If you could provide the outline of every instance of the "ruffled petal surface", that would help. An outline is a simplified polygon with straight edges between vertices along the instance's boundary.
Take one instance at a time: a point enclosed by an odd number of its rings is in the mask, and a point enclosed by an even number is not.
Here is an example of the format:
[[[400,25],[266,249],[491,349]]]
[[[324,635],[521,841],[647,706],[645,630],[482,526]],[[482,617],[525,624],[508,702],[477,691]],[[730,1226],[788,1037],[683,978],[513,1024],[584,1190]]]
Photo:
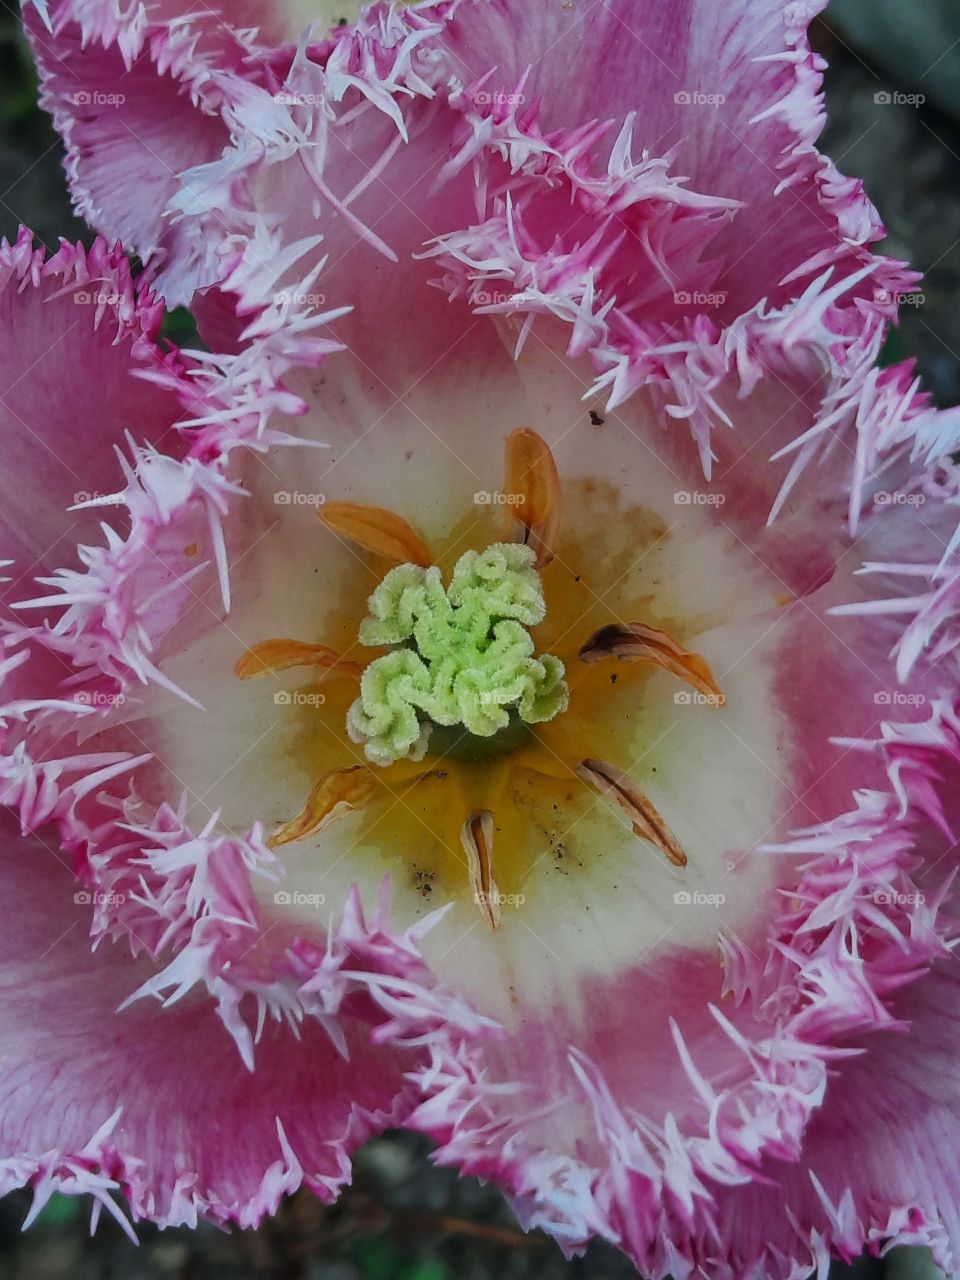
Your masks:
[[[17,575],[38,574],[59,562],[71,546],[96,534],[98,515],[108,509],[118,484],[115,448],[125,445],[124,431],[135,423],[145,439],[172,444],[168,429],[180,412],[169,396],[134,375],[150,350],[161,356],[154,343],[163,308],[147,295],[136,301],[126,258],[100,241],[88,252],[65,243],[53,256],[34,248],[31,233],[23,231],[15,244],[0,246],[0,323],[6,336],[0,363],[0,413],[6,462],[1,478],[4,555],[14,558]],[[96,505],[67,514],[68,508],[91,502]],[[33,484],[25,486],[23,476],[33,477]]]
[[[416,1045],[418,1104],[406,1121],[438,1139],[439,1158],[502,1183],[525,1222],[546,1227],[572,1252],[597,1234],[624,1248],[645,1274],[800,1275],[827,1255],[914,1236],[933,1211],[927,1188],[870,1181],[834,1212],[809,1175],[832,1161],[815,1136],[848,1132],[846,1080],[864,1108],[876,1077],[847,1054],[894,1045],[933,964],[945,965],[952,936],[941,909],[949,873],[946,762],[955,758],[957,415],[932,412],[907,365],[879,371],[875,362],[909,272],[869,250],[882,231],[870,204],[817,153],[820,68],[805,40],[814,5],[604,7],[594,27],[576,9],[462,2],[365,10],[356,24],[315,45],[279,46],[255,72],[224,69],[218,112],[232,135],[220,157],[178,178],[167,225],[175,236],[155,278],[170,299],[203,285],[230,352],[192,371],[197,410],[179,432],[191,445],[180,472],[137,453],[124,497],[132,528],[110,560],[110,598],[134,599],[112,628],[81,582],[63,579],[62,653],[75,670],[116,680],[131,702],[103,722],[98,746],[131,765],[93,792],[50,778],[45,809],[18,799],[23,826],[52,814],[97,900],[96,935],[131,937],[159,962],[140,994],[211,995],[243,1058],[259,1068],[253,1010],[320,1022],[335,1045],[357,1001],[382,1042]],[[316,848],[272,861],[260,824],[281,819],[295,797],[294,742],[272,758],[276,692],[237,694],[230,662],[277,620],[316,626],[364,585],[348,555],[322,551],[313,507],[333,497],[391,505],[426,532],[450,531],[454,506],[488,483],[506,432],[525,421],[545,432],[574,476],[644,500],[690,549],[657,578],[700,605],[698,640],[754,716],[736,744],[677,717],[670,774],[645,778],[662,807],[692,788],[703,809],[677,807],[695,873],[730,873],[750,854],[723,923],[673,912],[663,869],[610,861],[631,888],[582,924],[563,885],[543,900],[569,909],[525,939],[519,913],[493,946],[464,942],[461,905],[434,919],[385,841],[345,842],[317,893]],[[769,1177],[801,1227],[758,1241],[737,1231],[764,1200]],[[175,579],[204,564],[191,592],[136,593],[161,531],[164,570]],[[394,872],[394,926],[364,924],[385,868]],[[156,370],[154,379],[181,397],[177,371]],[[571,49],[583,74],[570,90]]]
[[[747,6],[609,4],[589,19],[581,6],[550,3],[534,12],[517,2],[444,1],[398,9],[376,4],[327,39],[295,49],[260,34],[252,56],[235,61],[218,49],[212,90],[209,47],[201,39],[182,56],[183,77],[196,83],[203,110],[221,116],[232,138],[221,159],[185,172],[189,159],[168,166],[181,176],[171,196],[159,285],[171,299],[221,282],[231,259],[214,248],[249,232],[251,215],[285,216],[289,241],[319,231],[331,256],[327,300],[356,303],[379,272],[364,250],[405,258],[435,240],[447,287],[461,290],[477,307],[530,316],[555,314],[571,327],[570,350],[592,352],[603,386],[618,402],[647,381],[665,386],[677,410],[708,425],[714,375],[735,364],[742,376],[761,357],[771,310],[798,303],[790,345],[810,344],[826,319],[834,335],[848,330],[832,313],[838,300],[859,331],[869,317],[891,317],[897,295],[915,280],[901,265],[869,257],[883,230],[859,183],[842,178],[814,146],[823,122],[819,60],[809,49],[804,29],[820,5],[773,2]],[[201,113],[177,130],[180,148],[208,145]],[[349,287],[340,294],[337,265],[350,253]],[[109,219],[124,218],[122,196],[103,205]],[[581,71],[570,87],[571,59]]]
[[[5,817],[0,877],[5,902],[17,905],[5,921],[0,946],[5,1066],[0,1094],[0,1193],[22,1185],[33,1187],[36,1213],[54,1191],[94,1197],[95,1204],[125,1221],[124,1212],[165,1225],[195,1225],[198,1215],[248,1226],[275,1210],[280,1198],[305,1184],[328,1201],[350,1176],[349,1153],[372,1133],[399,1120],[409,1107],[411,1089],[402,1072],[411,1055],[372,1046],[363,1020],[345,1020],[342,1053],[316,1022],[306,1024],[296,1039],[288,1025],[269,1024],[261,1037],[256,1075],[244,1068],[232,1040],[204,998],[184,1001],[169,1011],[150,1001],[121,1008],[150,970],[149,962],[133,963],[124,941],[90,950],[90,893],[81,889],[48,832],[23,840]]]
[[[759,461],[737,460],[715,523],[737,556],[770,575],[797,617],[775,625],[774,597],[745,597],[761,622],[750,673],[780,664],[782,688],[775,690],[796,747],[777,823],[752,838],[781,841],[777,878],[791,889],[786,910],[761,897],[752,925],[725,939],[721,967],[713,944],[662,945],[638,962],[603,963],[591,979],[580,954],[562,1003],[525,991],[513,1026],[480,964],[449,958],[458,935],[417,910],[416,939],[370,950],[361,970],[345,972],[343,952],[287,903],[310,905],[310,868],[292,857],[272,863],[257,829],[290,788],[256,751],[264,729],[275,731],[276,699],[266,690],[272,724],[232,690],[230,664],[265,616],[322,620],[324,584],[300,596],[282,563],[309,570],[309,547],[327,583],[343,580],[325,552],[311,507],[299,510],[290,490],[392,504],[427,532],[440,528],[500,455],[500,439],[485,437],[480,420],[537,410],[542,430],[586,432],[575,405],[580,383],[543,349],[517,366],[488,326],[442,371],[410,365],[418,384],[402,402],[369,371],[352,372],[349,353],[323,353],[307,327],[296,334],[270,280],[246,304],[262,337],[255,367],[245,347],[192,382],[206,409],[185,427],[204,491],[229,473],[249,495],[222,493],[226,558],[246,564],[232,594],[230,630],[220,627],[222,600],[201,627],[185,633],[167,609],[145,672],[206,703],[206,711],[164,709],[164,691],[136,693],[111,650],[106,668],[124,680],[132,702],[101,731],[100,744],[120,752],[128,743],[126,720],[139,715],[138,737],[158,758],[139,769],[121,829],[98,798],[65,807],[62,828],[69,844],[91,841],[83,875],[100,896],[97,929],[119,939],[127,931],[167,966],[146,980],[141,994],[210,991],[243,1056],[256,1067],[259,1049],[245,994],[266,1013],[318,1018],[335,1042],[353,983],[381,1037],[429,1046],[412,1070],[422,1101],[407,1121],[439,1139],[442,1158],[505,1184],[525,1221],[548,1227],[572,1250],[597,1233],[620,1244],[651,1274],[676,1271],[685,1249],[717,1227],[717,1188],[752,1183],[767,1158],[802,1160],[804,1131],[829,1087],[827,1069],[852,1035],[894,1022],[888,998],[944,950],[935,901],[911,898],[912,814],[930,810],[928,781],[907,787],[902,767],[866,748],[881,729],[876,688],[896,682],[889,660],[896,624],[828,621],[828,609],[866,594],[852,574],[859,560],[902,538],[903,504],[881,504],[853,542],[844,483],[822,493],[800,484],[783,518],[794,532],[821,530],[816,558],[789,555],[790,538],[764,520],[773,486]],[[628,481],[670,506],[700,475],[696,441],[667,450],[664,476],[652,469],[655,418],[631,412],[606,422],[585,457],[575,435],[557,445],[561,465],[615,471],[633,447],[645,449],[647,477]],[[356,859],[323,884],[324,914],[351,900]],[[186,500],[168,512],[171,552],[198,535]],[[840,746],[824,786],[823,753],[833,717],[862,747]],[[514,929],[515,962],[537,971],[543,936],[526,943]],[[909,685],[917,722],[902,733],[921,732],[928,698],[922,682]],[[248,781],[233,744],[253,715]],[[75,609],[69,640],[83,653],[93,626]],[[141,459],[126,504],[144,487],[157,500],[148,459]],[[117,580],[126,583],[142,569],[134,534]],[[749,402],[738,408],[745,446],[760,427]],[[452,427],[442,411],[459,397],[474,408]],[[177,807],[184,773],[205,803]],[[332,452],[290,449],[295,434],[332,445]],[[369,905],[383,867],[364,870],[362,898]],[[157,519],[148,505],[130,508],[138,533]],[[805,801],[791,821],[812,829],[790,840],[790,794]],[[409,923],[410,895],[397,883],[399,926]],[[277,527],[279,486],[294,510]],[[769,390],[755,390],[760,420],[770,412]],[[546,936],[547,953],[566,950],[562,932]],[[322,378],[302,367],[310,355],[324,358]],[[768,652],[763,633],[779,628],[787,636]],[[859,807],[844,819],[843,805],[866,784]],[[259,558],[290,538],[290,556]],[[257,781],[267,779],[271,808],[262,808]],[[263,877],[282,869],[280,898]],[[476,322],[454,305],[464,336]],[[741,790],[752,766],[748,751],[738,772]],[[693,545],[705,556],[709,518]],[[213,805],[244,840],[228,838]],[[643,1007],[641,1025],[616,1014]],[[199,551],[217,560],[207,532]],[[787,396],[780,409],[803,414]],[[199,745],[191,761],[176,753]],[[410,477],[396,489],[406,459]]]
[[[213,72],[221,65],[238,67],[246,51],[243,41],[205,8],[201,16],[157,12],[139,2],[122,9],[111,3],[67,3],[25,5],[25,24],[40,72],[42,105],[49,111],[66,144],[68,181],[76,210],[111,243],[119,239],[146,261],[174,252],[175,235],[165,226],[163,215],[178,186],[179,173],[220,155],[229,137]]]
[[[798,1275],[826,1265],[832,1256],[851,1261],[865,1251],[879,1255],[898,1245],[927,1246],[948,1275],[957,1269],[958,1201],[956,1034],[958,991],[954,965],[948,960],[909,987],[894,1003],[901,1030],[862,1042],[862,1051],[839,1070],[806,1133],[803,1161],[789,1167],[770,1165],[765,1171],[772,1183],[720,1196],[722,1232],[732,1249],[714,1268],[709,1241],[699,1242],[711,1274],[760,1276],[783,1271],[789,1258],[796,1258]]]

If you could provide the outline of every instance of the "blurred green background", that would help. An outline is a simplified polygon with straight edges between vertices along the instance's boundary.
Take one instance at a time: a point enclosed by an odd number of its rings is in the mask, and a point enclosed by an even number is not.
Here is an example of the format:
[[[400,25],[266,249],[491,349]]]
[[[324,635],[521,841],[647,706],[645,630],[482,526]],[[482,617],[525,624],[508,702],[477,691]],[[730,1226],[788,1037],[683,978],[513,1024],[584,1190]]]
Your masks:
[[[499,1192],[430,1165],[428,1143],[409,1134],[388,1134],[369,1143],[356,1159],[354,1183],[332,1209],[321,1205],[308,1193],[297,1194],[260,1230],[225,1232],[203,1225],[197,1231],[141,1229],[138,1248],[107,1218],[90,1238],[87,1205],[56,1196],[27,1234],[19,1232],[31,1197],[19,1192],[0,1201],[0,1280],[232,1280],[551,1280],[629,1280],[636,1272],[615,1250],[594,1244],[584,1258],[567,1263],[549,1238],[520,1232]],[[899,0],[834,0],[813,33],[816,46],[832,63],[827,81],[828,129],[823,143],[843,172],[862,177],[889,230],[887,250],[925,272],[922,305],[908,308],[888,345],[888,360],[916,355],[927,386],[941,405],[960,401],[960,83],[960,4],[955,0],[930,0],[911,6]],[[73,216],[64,184],[60,143],[36,102],[36,78],[13,11],[0,1],[0,235],[13,237],[21,221],[52,247],[59,237],[89,240],[89,230]],[[853,1268],[835,1268],[837,1277],[925,1280],[936,1274],[919,1251],[896,1251],[882,1262],[864,1259]],[[920,107],[883,99],[897,90],[927,99]]]

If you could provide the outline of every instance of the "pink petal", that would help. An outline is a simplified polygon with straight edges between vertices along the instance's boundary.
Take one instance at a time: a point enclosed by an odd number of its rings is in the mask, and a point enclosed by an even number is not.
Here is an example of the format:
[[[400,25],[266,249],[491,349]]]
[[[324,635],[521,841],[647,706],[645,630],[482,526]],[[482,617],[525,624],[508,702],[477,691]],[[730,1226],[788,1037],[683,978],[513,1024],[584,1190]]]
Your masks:
[[[730,1274],[744,1274],[755,1266],[767,1274],[784,1274],[785,1259],[793,1257],[809,1271],[832,1255],[851,1261],[865,1250],[879,1255],[898,1245],[926,1245],[947,1274],[955,1272],[960,1239],[957,1090],[957,978],[950,959],[905,991],[894,1005],[903,1029],[866,1039],[863,1052],[844,1064],[807,1131],[803,1161],[793,1166],[769,1166],[770,1186],[759,1185],[721,1197],[721,1232],[728,1243]]]
[[[83,750],[85,725],[56,706],[21,707],[35,674],[14,651],[8,673],[24,723],[2,765],[24,828],[52,818],[97,901],[94,930],[161,959],[136,992],[188,1010],[206,988],[246,1062],[258,1064],[254,1011],[313,1022],[342,1050],[353,1018],[371,1025],[376,1043],[410,1049],[419,1102],[406,1121],[438,1139],[441,1159],[504,1184],[525,1221],[546,1227],[572,1252],[597,1234],[624,1248],[645,1274],[791,1274],[889,1235],[926,1232],[936,1210],[925,1188],[869,1179],[862,1200],[806,1155],[805,1144],[861,1044],[892,1043],[910,993],[954,941],[943,911],[955,815],[949,766],[956,757],[957,593],[952,558],[957,417],[933,412],[906,365],[879,372],[875,363],[907,271],[869,251],[882,230],[864,195],[817,154],[819,68],[803,33],[816,4],[735,6],[715,16],[608,4],[589,28],[578,10],[463,3],[365,10],[357,24],[314,46],[277,48],[256,71],[224,64],[216,98],[201,98],[232,134],[221,156],[178,177],[156,280],[171,298],[205,286],[209,325],[230,352],[194,365],[187,457],[137,448],[123,496],[130,526],[55,579],[56,637],[30,637],[97,689],[122,690],[129,704],[99,722],[98,754]],[[631,862],[624,893],[583,904],[560,890],[485,947],[471,937],[462,893],[442,919],[427,915],[406,877],[371,915],[383,863],[332,838],[274,863],[263,845],[263,823],[292,802],[298,779],[267,737],[277,721],[272,688],[241,701],[229,671],[238,650],[279,614],[318,628],[353,565],[320,550],[310,505],[277,515],[278,491],[379,502],[446,535],[500,455],[503,433],[528,420],[554,442],[564,464],[657,512],[680,551],[650,585],[695,600],[706,652],[726,653],[740,740],[676,730],[691,775],[648,775],[657,800],[684,792],[675,818],[710,871],[728,850],[744,919],[681,933],[656,867]],[[782,1223],[761,1240],[735,1230],[779,1174],[791,1195],[773,1200]],[[296,892],[324,882],[323,918],[292,910],[270,881],[279,869]],[[146,372],[180,404],[186,399],[182,369],[156,366]],[[203,547],[203,577],[193,578],[188,546]],[[189,707],[170,712],[163,690],[185,694]],[[677,935],[653,927],[661,900]],[[931,502],[921,521],[906,518],[916,496]],[[701,485],[713,508],[692,510]],[[782,1227],[784,1203],[803,1226]]]
[[[15,555],[14,577],[22,575],[26,589],[31,578],[58,563],[72,545],[98,536],[99,519],[116,511],[121,475],[113,450],[126,445],[125,432],[134,426],[142,439],[160,440],[180,413],[177,402],[135,375],[136,368],[162,362],[155,343],[162,308],[147,294],[136,297],[124,254],[97,241],[88,252],[65,243],[51,258],[33,247],[32,234],[24,228],[16,244],[0,246],[0,321],[6,336],[0,356],[0,412],[7,463],[3,471],[2,521],[5,553]],[[9,586],[5,594],[12,599],[16,588]],[[91,502],[82,511],[67,510]]]
[[[17,903],[1,934],[0,963],[12,979],[4,985],[5,1052],[0,1125],[0,1193],[27,1184],[41,1201],[54,1189],[70,1194],[90,1193],[110,1205],[121,1195],[134,1221],[144,1216],[162,1225],[195,1224],[198,1215],[249,1226],[275,1210],[280,1198],[304,1184],[329,1201],[350,1177],[349,1154],[373,1132],[398,1121],[411,1103],[411,1087],[402,1077],[411,1055],[369,1046],[365,1025],[348,1017],[342,1021],[346,1058],[316,1022],[297,1028],[270,1020],[259,1039],[256,1075],[248,1072],[206,998],[191,998],[170,1009],[143,1000],[120,1013],[117,1009],[155,966],[146,960],[133,964],[126,942],[106,943],[92,954],[87,934],[91,893],[80,888],[53,847],[41,839],[19,840],[6,821],[0,875],[4,900]]]
[[[177,188],[177,175],[184,169],[217,158],[227,140],[227,131],[214,105],[218,99],[209,68],[240,63],[244,47],[213,17],[187,21],[149,21],[143,5],[129,5],[122,13],[113,3],[83,4],[66,0],[53,6],[48,20],[31,4],[24,17],[41,76],[41,99],[66,143],[68,180],[76,209],[109,241],[120,239],[146,261],[176,242],[175,234],[164,226],[163,214]]]

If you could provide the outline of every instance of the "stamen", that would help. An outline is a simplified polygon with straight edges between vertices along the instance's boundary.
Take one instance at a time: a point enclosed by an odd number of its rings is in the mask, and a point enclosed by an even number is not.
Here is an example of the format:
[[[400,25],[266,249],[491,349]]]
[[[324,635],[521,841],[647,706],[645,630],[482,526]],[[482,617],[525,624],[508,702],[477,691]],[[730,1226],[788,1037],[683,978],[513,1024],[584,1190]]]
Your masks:
[[[245,680],[300,666],[317,666],[331,670],[337,670],[345,675],[357,678],[362,674],[363,665],[344,658],[329,646],[286,639],[268,639],[247,650],[234,666],[236,677]]]
[[[367,803],[377,787],[372,772],[364,766],[357,765],[336,770],[324,776],[311,792],[302,811],[292,820],[281,827],[266,843],[272,848],[297,840],[315,832],[328,820],[339,815],[336,811],[352,811]]]
[[[492,811],[484,809],[472,811],[461,829],[461,842],[467,857],[469,871],[475,902],[491,928],[495,930],[499,927],[501,918],[499,891],[493,876],[492,863],[494,821]]]
[[[381,508],[347,502],[324,504],[317,512],[319,519],[334,532],[366,549],[399,563],[412,563],[424,568],[430,567],[432,561],[430,553],[423,542],[406,521],[394,513]]]
[[[636,789],[627,774],[606,762],[594,759],[585,759],[578,765],[576,771],[579,777],[593,787],[602,795],[616,804],[629,817],[635,835],[654,844],[675,867],[687,866],[687,856],[653,804]]]
[[[535,567],[540,569],[552,561],[562,519],[562,491],[558,471],[550,448],[542,437],[528,428],[518,428],[507,438],[505,452],[505,478],[506,492],[517,500],[514,513],[527,532],[523,541],[535,551]]]
[[[706,697],[711,705],[721,708],[725,703],[725,697],[720,690],[705,660],[699,655],[688,651],[668,633],[641,623],[610,624],[595,632],[580,649],[579,658],[588,665],[610,658],[632,661],[646,661],[654,663],[692,686]]]

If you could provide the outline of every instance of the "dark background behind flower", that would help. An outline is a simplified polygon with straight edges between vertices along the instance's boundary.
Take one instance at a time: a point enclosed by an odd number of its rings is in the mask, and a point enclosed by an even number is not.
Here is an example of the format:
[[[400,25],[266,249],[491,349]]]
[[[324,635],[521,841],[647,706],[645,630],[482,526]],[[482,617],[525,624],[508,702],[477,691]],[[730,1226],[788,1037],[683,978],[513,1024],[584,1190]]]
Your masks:
[[[387,1135],[368,1144],[356,1159],[355,1182],[333,1209],[322,1206],[307,1192],[300,1193],[258,1231],[225,1233],[205,1225],[195,1232],[143,1230],[136,1249],[109,1220],[89,1239],[85,1205],[56,1196],[27,1235],[19,1234],[30,1196],[19,1192],[0,1202],[0,1280],[198,1280],[216,1274],[219,1280],[488,1280],[627,1280],[636,1273],[615,1251],[594,1244],[585,1258],[566,1264],[552,1242],[536,1233],[524,1236],[498,1192],[429,1165],[428,1144],[410,1135]],[[889,230],[887,251],[923,271],[925,278],[888,343],[889,360],[915,355],[927,386],[942,406],[960,401],[960,8],[956,0],[927,0],[921,5],[904,5],[901,0],[834,0],[814,31],[815,46],[831,60],[826,89],[829,123],[823,144],[843,172],[862,177]],[[89,240],[90,232],[72,215],[63,177],[59,141],[37,103],[37,88],[29,53],[19,37],[17,13],[0,0],[0,235],[12,237],[21,221],[52,247],[59,237]],[[866,1260],[836,1275],[893,1280],[928,1280],[934,1273],[922,1256],[899,1250],[882,1263]]]

